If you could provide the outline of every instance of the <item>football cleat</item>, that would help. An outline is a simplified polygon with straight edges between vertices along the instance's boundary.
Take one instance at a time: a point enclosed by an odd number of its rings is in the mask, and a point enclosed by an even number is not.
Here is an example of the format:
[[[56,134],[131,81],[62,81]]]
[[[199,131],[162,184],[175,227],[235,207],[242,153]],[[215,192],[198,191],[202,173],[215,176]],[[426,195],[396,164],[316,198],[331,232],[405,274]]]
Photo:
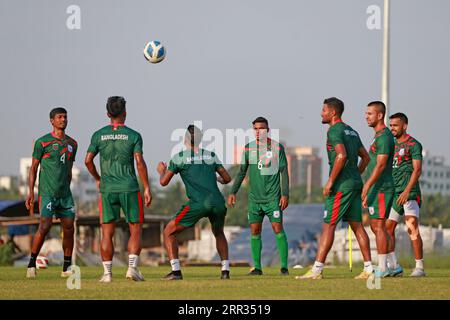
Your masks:
[[[72,271],[62,271],[60,276],[62,277],[60,278],[67,278],[73,275],[75,273]]]
[[[388,268],[388,270],[390,274],[391,277],[399,277],[403,276],[403,268],[399,265],[397,265],[397,267],[392,269]]]
[[[103,274],[102,278],[98,281],[104,283],[108,283],[112,282],[112,274],[110,273],[106,274]]]
[[[228,270],[222,270],[221,273],[221,279],[230,279],[230,271]]]
[[[140,269],[136,268],[129,267],[126,274],[126,278],[135,281],[145,281],[144,277],[143,276],[139,270]]]
[[[289,272],[287,268],[281,268],[280,271],[280,275],[284,276],[288,276],[289,274]]]
[[[415,268],[411,274],[410,273],[410,277],[425,277],[426,275],[424,271],[424,269],[419,268]]]
[[[314,280],[318,280],[323,279],[323,272],[318,273],[314,273],[311,268],[307,273],[302,276],[296,276],[295,279],[300,280],[310,279]]]
[[[182,280],[183,278],[181,271],[172,271],[163,278],[163,280]]]
[[[259,276],[263,275],[263,274],[262,270],[255,268],[254,268],[246,275],[251,276]]]
[[[26,277],[29,278],[36,278],[36,269],[35,267],[31,267],[27,269],[27,272]]]

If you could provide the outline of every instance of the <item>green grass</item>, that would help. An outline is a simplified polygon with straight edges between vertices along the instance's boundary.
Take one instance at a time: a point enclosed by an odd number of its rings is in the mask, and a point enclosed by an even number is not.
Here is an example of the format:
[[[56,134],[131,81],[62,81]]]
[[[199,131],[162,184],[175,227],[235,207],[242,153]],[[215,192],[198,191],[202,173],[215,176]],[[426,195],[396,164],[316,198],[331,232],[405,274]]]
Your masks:
[[[69,290],[66,286],[66,280],[59,278],[60,267],[52,267],[46,270],[38,270],[38,278],[34,280],[25,279],[26,268],[0,267],[0,299],[161,299],[165,300],[174,299],[255,299],[259,300],[270,299],[450,299],[450,269],[428,269],[426,278],[415,279],[407,277],[381,279],[381,289],[368,290],[365,281],[353,279],[359,269],[352,272],[342,267],[325,269],[323,280],[313,280],[305,281],[295,280],[293,276],[305,273],[305,269],[298,270],[292,269],[289,277],[279,277],[277,268],[265,268],[263,277],[247,277],[248,268],[232,268],[231,280],[219,280],[219,267],[187,267],[183,268],[184,281],[162,281],[161,277],[168,272],[168,267],[144,267],[140,269],[146,278],[146,282],[134,282],[125,279],[126,268],[113,268],[113,282],[109,284],[98,283],[102,271],[102,267],[82,267],[81,272],[81,290]],[[408,275],[410,270],[405,270]]]

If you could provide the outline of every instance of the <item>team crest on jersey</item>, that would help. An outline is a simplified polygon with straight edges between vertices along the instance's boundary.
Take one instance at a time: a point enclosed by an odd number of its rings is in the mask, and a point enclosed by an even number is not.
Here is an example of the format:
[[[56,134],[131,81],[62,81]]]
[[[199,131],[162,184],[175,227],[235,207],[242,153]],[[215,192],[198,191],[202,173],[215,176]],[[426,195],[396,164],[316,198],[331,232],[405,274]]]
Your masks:
[[[70,145],[68,145],[68,150],[71,154],[73,151],[73,147]]]
[[[400,156],[404,156],[405,154],[405,149],[403,148],[399,150],[399,154]]]
[[[372,215],[376,212],[375,211],[374,207],[369,207],[369,211],[370,215]]]
[[[53,150],[58,150],[59,146],[59,144],[58,143],[54,143],[52,146]]]
[[[273,152],[271,151],[267,151],[266,153],[266,157],[269,159],[271,159],[273,156]]]

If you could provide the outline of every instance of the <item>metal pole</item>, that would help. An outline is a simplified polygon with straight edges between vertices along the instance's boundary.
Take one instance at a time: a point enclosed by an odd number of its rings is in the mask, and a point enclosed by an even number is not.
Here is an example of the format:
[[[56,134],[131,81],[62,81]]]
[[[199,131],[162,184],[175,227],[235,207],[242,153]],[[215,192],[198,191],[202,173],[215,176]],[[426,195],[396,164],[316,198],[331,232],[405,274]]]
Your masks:
[[[390,0],[384,0],[384,6],[383,29],[383,51],[382,74],[382,89],[381,100],[386,104],[385,124],[388,125],[389,113],[389,62],[389,47],[390,43],[389,22],[390,16],[389,12],[390,4]]]

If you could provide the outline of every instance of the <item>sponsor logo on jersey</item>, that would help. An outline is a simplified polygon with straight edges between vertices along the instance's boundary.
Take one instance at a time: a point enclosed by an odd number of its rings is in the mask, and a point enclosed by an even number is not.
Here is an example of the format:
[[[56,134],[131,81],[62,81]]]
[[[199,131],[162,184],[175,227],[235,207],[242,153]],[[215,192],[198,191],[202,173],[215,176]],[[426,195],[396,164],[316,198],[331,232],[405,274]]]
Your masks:
[[[186,158],[187,162],[191,162],[195,161],[194,162],[206,160],[210,160],[213,158],[209,155],[202,155],[204,156],[200,156],[188,157]]]
[[[405,149],[403,148],[399,150],[399,155],[401,156],[405,155]]]
[[[58,150],[59,148],[59,144],[58,143],[54,143],[52,146],[53,150]]]
[[[350,135],[353,136],[358,137],[358,135],[355,131],[351,130],[344,130],[344,132],[346,135]]]
[[[109,134],[107,135],[101,135],[101,141],[114,140],[128,140],[128,135],[124,134]]]

